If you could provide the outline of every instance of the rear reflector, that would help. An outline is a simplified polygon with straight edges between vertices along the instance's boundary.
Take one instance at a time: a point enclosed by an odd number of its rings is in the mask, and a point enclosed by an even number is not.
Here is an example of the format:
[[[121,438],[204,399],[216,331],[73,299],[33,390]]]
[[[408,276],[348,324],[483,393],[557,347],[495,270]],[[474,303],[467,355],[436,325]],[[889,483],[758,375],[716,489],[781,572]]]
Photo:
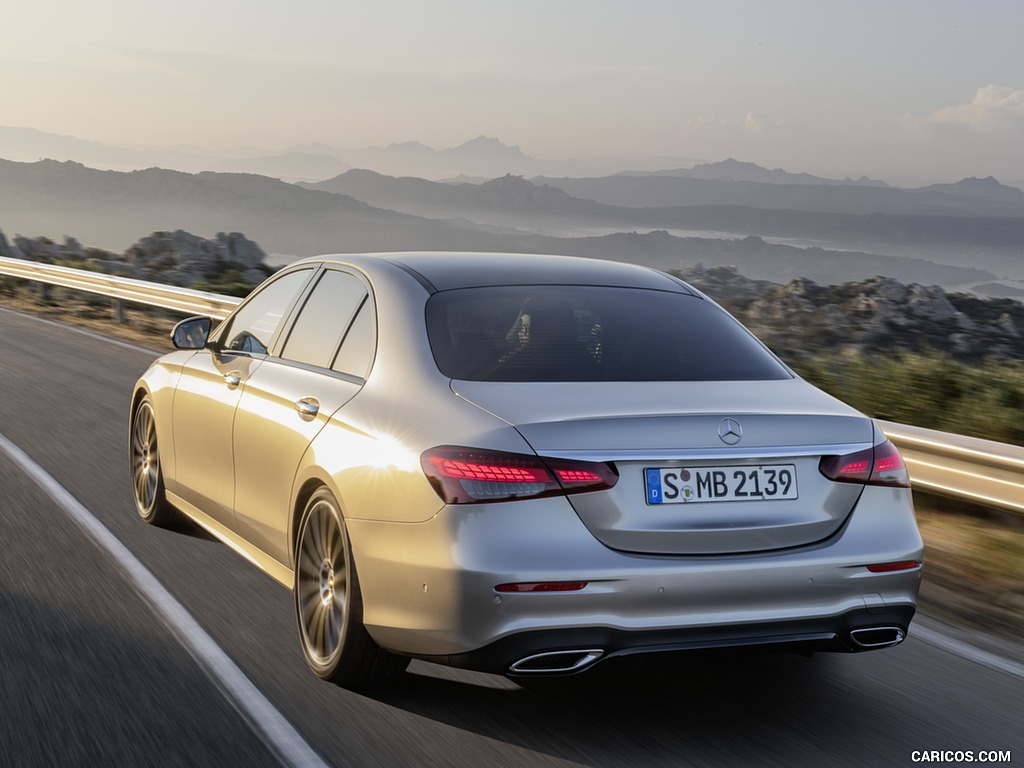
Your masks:
[[[875,446],[855,453],[838,456],[827,456],[822,458],[819,465],[820,472],[826,477],[834,481],[897,487],[910,487],[909,475],[903,460],[892,441],[887,440]]]
[[[495,591],[506,593],[553,592],[572,591],[577,591],[581,590],[587,586],[588,582],[582,581],[574,582],[552,582],[514,583],[502,584],[495,587]]]
[[[619,478],[612,466],[600,463],[540,457],[532,455],[455,446],[441,446],[425,451],[421,457],[421,466],[432,486],[442,500],[449,504],[469,504],[592,491],[612,488]]]
[[[875,564],[866,566],[868,571],[875,573],[881,573],[901,571],[914,569],[920,566],[922,562],[914,560],[915,561],[903,561],[879,564]]]

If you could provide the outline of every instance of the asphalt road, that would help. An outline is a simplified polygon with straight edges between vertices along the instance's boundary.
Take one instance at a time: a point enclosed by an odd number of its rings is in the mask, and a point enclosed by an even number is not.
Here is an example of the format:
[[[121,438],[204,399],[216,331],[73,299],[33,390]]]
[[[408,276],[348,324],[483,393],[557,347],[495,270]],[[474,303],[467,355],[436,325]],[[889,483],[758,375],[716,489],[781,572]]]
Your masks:
[[[413,663],[401,680],[369,695],[350,692],[317,681],[306,669],[299,652],[289,593],[220,544],[189,528],[162,531],[142,524],[132,506],[125,451],[130,387],[153,356],[0,309],[0,434],[16,445],[99,520],[187,610],[327,765],[344,766],[911,766],[914,750],[1009,750],[1018,763],[1024,759],[1024,678],[967,659],[913,636],[896,649],[858,655],[690,657],[613,668],[584,684],[525,691],[502,678]],[[73,523],[67,512],[0,451],[0,766],[98,765],[277,765],[290,759],[268,744],[246,713],[167,627],[116,561]]]

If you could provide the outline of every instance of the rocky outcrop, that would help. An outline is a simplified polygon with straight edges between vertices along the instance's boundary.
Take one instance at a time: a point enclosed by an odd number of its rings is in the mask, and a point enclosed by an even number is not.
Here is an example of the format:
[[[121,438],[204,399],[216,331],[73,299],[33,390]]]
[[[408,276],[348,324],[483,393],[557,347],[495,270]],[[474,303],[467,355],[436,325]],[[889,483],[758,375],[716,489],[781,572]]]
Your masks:
[[[267,272],[263,269],[266,254],[258,245],[239,233],[219,233],[211,241],[181,230],[171,232],[158,232],[141,239],[126,252],[126,260],[151,279],[186,286],[197,281],[212,279],[230,269],[239,271],[245,281],[257,284],[266,277]]]
[[[783,356],[791,358],[823,352],[850,350],[886,353],[901,349],[912,351],[938,350],[963,360],[998,359],[1024,359],[1024,345],[1020,329],[1024,327],[1024,305],[1009,299],[981,299],[963,294],[947,294],[941,287],[902,283],[886,277],[826,286],[800,277],[784,285],[747,279],[731,268],[697,268],[677,274],[727,307],[770,347]]]
[[[32,239],[21,236],[15,236],[13,246],[20,254],[19,258],[48,263],[56,263],[83,258],[83,253],[79,244],[74,238],[66,238],[63,245],[44,237]]]

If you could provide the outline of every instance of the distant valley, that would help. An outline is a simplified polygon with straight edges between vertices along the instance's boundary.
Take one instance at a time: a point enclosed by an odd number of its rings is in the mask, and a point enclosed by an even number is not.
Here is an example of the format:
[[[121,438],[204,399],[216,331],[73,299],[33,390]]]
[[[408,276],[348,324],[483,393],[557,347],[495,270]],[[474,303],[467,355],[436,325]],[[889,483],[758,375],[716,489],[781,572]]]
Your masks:
[[[482,137],[452,150],[439,151],[413,143],[364,152],[361,158],[377,164],[378,171],[355,168],[317,144],[274,156],[219,158],[220,171],[189,172],[156,168],[128,171],[98,170],[73,161],[0,162],[0,229],[10,235],[73,237],[113,251],[124,250],[142,232],[183,229],[209,236],[219,232],[243,232],[280,260],[317,253],[404,250],[466,250],[565,253],[631,261],[662,269],[732,265],[752,278],[783,282],[799,275],[826,284],[882,275],[900,280],[1016,296],[1024,289],[1024,190],[987,178],[903,190],[876,179],[831,179],[732,160],[594,176],[527,175],[514,170],[530,159],[517,148]],[[397,159],[416,156],[428,163],[454,162],[463,179],[441,182],[413,175],[388,175],[379,170]],[[281,179],[301,165],[309,177],[326,171],[324,180],[293,183]],[[67,151],[101,153],[110,149],[65,137]],[[507,169],[491,178],[474,175],[484,167]],[[9,130],[0,128],[0,153]]]

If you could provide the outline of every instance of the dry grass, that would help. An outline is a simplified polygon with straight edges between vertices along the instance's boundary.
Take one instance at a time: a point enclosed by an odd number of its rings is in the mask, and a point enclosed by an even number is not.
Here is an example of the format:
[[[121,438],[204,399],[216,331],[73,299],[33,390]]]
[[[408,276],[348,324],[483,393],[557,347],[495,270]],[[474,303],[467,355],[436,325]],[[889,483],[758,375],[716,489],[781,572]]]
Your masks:
[[[148,347],[158,352],[173,350],[169,336],[171,328],[183,316],[161,310],[124,305],[125,323],[116,323],[111,301],[103,298],[86,298],[65,289],[51,288],[51,300],[43,301],[35,291],[23,286],[12,288],[8,285],[6,290],[0,290],[0,305],[21,312],[68,324],[104,335]]]
[[[1024,518],[1008,515],[988,515],[984,511],[918,494],[915,500],[919,525],[926,545],[925,566],[920,600],[923,611],[951,622],[992,632],[1017,642],[1024,636]]]

